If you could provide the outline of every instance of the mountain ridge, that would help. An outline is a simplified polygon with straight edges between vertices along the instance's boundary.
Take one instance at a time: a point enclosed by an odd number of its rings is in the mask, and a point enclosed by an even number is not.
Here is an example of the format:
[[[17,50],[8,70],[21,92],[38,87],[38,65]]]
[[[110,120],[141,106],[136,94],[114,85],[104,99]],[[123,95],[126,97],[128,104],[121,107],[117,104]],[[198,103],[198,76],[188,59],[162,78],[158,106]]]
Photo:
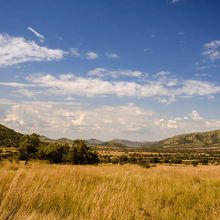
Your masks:
[[[185,134],[181,134],[173,136],[157,142],[143,141],[144,142],[135,141],[131,141],[123,139],[113,139],[109,141],[103,141],[93,138],[85,140],[88,145],[92,147],[107,147],[119,149],[134,148],[140,148],[145,149],[149,148],[153,150],[154,149],[189,149],[187,148],[194,149],[205,149],[205,148],[209,149],[214,148],[212,149],[218,148],[220,151],[220,129],[216,130],[203,132],[197,132]],[[18,147],[20,139],[22,138],[23,134],[17,132],[12,129],[8,128],[5,126],[0,124],[0,147]],[[52,139],[42,135],[41,134],[40,139],[41,142],[52,143],[59,143],[72,144],[75,140],[67,138]]]

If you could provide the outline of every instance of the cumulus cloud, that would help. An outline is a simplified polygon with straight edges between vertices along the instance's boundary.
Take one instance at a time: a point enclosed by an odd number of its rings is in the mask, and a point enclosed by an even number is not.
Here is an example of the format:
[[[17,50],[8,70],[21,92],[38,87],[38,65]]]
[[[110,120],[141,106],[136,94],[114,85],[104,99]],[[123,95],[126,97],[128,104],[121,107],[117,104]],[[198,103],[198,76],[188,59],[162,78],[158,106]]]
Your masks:
[[[106,55],[107,57],[113,59],[117,59],[121,57],[119,55],[115,53],[111,53],[107,52]]]
[[[41,34],[31,27],[27,27],[28,30],[32,32],[35,36],[37,36],[41,43],[43,43],[45,41],[45,37]]]
[[[155,125],[158,126],[163,129],[177,129],[178,127],[178,121],[174,119],[166,119],[162,118],[160,119],[156,119],[154,122]]]
[[[28,41],[22,37],[12,37],[6,34],[0,34],[0,67],[10,66],[16,64],[27,62],[36,61],[46,61],[59,60],[63,58],[66,53],[65,51],[58,49],[50,49],[46,47],[42,47],[38,45],[33,41]]]
[[[209,42],[205,44],[204,43],[204,48],[203,55],[207,57],[209,60],[214,61],[219,60],[220,58],[220,40],[214,40]]]
[[[93,137],[98,135],[103,138],[109,138],[109,135],[115,138],[117,134],[124,135],[128,132],[136,133],[144,129],[151,119],[153,112],[136,106],[132,104],[117,106],[102,106],[95,108],[76,108],[76,106],[59,105],[48,102],[29,102],[31,103],[14,104],[6,113],[2,118],[3,123],[11,127],[27,133],[36,132],[43,134],[55,135],[73,137]]]
[[[100,56],[96,53],[91,51],[89,53],[88,51],[85,55],[85,58],[89,60],[94,60],[98,58]]]
[[[131,103],[126,105],[110,106],[106,105],[95,107],[79,106],[74,103],[68,105],[64,103],[48,102],[25,102],[19,103],[0,100],[0,103],[11,106],[3,115],[1,111],[0,118],[2,123],[21,132],[29,133],[36,132],[40,134],[48,135],[55,138],[66,136],[72,138],[88,138],[93,137],[108,140],[112,138],[121,138],[141,140],[157,140],[172,136],[172,135],[197,131],[220,128],[220,120],[206,119],[202,118],[197,121],[192,120],[190,116],[192,112],[197,112],[199,116],[198,111],[194,110],[190,113],[186,113],[187,116],[177,117],[172,117],[160,114],[146,108],[141,107]]]
[[[193,110],[192,112],[188,114],[191,118],[191,119],[195,121],[199,121],[203,119],[200,115],[196,110]]]
[[[155,119],[154,124],[156,126],[162,129],[165,133],[169,134],[169,130],[174,130],[173,134],[178,133],[176,134],[188,133],[198,131],[205,131],[208,129],[206,128],[213,129],[220,128],[220,120],[206,119],[201,116],[197,110],[192,110],[191,112],[186,114],[185,116],[179,117],[168,117]]]

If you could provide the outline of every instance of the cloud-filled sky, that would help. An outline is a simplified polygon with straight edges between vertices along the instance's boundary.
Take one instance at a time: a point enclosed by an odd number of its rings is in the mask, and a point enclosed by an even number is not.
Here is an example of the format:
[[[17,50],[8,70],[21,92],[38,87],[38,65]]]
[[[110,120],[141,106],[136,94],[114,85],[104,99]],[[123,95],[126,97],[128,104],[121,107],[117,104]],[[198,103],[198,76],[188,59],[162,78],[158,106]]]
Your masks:
[[[53,138],[67,137],[72,138],[97,138],[103,140],[118,138],[143,141],[152,140],[158,140],[182,133],[220,129],[220,31],[219,27],[220,17],[220,2],[216,0],[148,0],[103,1],[97,0],[92,1],[66,0],[62,1],[50,0],[28,1],[0,1],[0,123],[10,127],[20,132],[29,133],[35,132]]]

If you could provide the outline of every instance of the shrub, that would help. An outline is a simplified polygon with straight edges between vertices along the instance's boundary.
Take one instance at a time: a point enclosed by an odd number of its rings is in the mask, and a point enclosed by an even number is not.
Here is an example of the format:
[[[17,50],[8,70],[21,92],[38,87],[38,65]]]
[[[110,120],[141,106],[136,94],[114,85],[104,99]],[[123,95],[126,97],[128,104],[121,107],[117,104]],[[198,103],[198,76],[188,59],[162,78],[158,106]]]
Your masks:
[[[203,165],[207,165],[209,161],[207,157],[203,157],[205,158],[201,158],[200,161]]]
[[[150,163],[160,163],[160,159],[158,157],[154,157],[150,159]]]
[[[192,164],[194,167],[198,166],[199,162],[199,161],[194,160],[193,162],[192,160]]]

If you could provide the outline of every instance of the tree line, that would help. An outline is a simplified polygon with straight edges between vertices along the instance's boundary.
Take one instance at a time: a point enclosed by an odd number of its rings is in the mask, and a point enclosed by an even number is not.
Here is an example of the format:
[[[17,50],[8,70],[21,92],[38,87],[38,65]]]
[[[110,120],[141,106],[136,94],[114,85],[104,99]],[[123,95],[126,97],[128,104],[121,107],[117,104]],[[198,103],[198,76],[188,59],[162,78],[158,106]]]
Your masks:
[[[27,165],[30,158],[38,159],[47,160],[51,163],[62,163],[83,164],[96,164],[99,162],[99,158],[97,152],[93,151],[91,148],[86,145],[85,141],[81,140],[75,140],[71,146],[67,144],[54,143],[44,144],[40,143],[39,137],[36,133],[31,135],[24,135],[21,140],[18,148],[20,153],[19,155],[19,159],[21,160],[25,160],[25,165]]]

